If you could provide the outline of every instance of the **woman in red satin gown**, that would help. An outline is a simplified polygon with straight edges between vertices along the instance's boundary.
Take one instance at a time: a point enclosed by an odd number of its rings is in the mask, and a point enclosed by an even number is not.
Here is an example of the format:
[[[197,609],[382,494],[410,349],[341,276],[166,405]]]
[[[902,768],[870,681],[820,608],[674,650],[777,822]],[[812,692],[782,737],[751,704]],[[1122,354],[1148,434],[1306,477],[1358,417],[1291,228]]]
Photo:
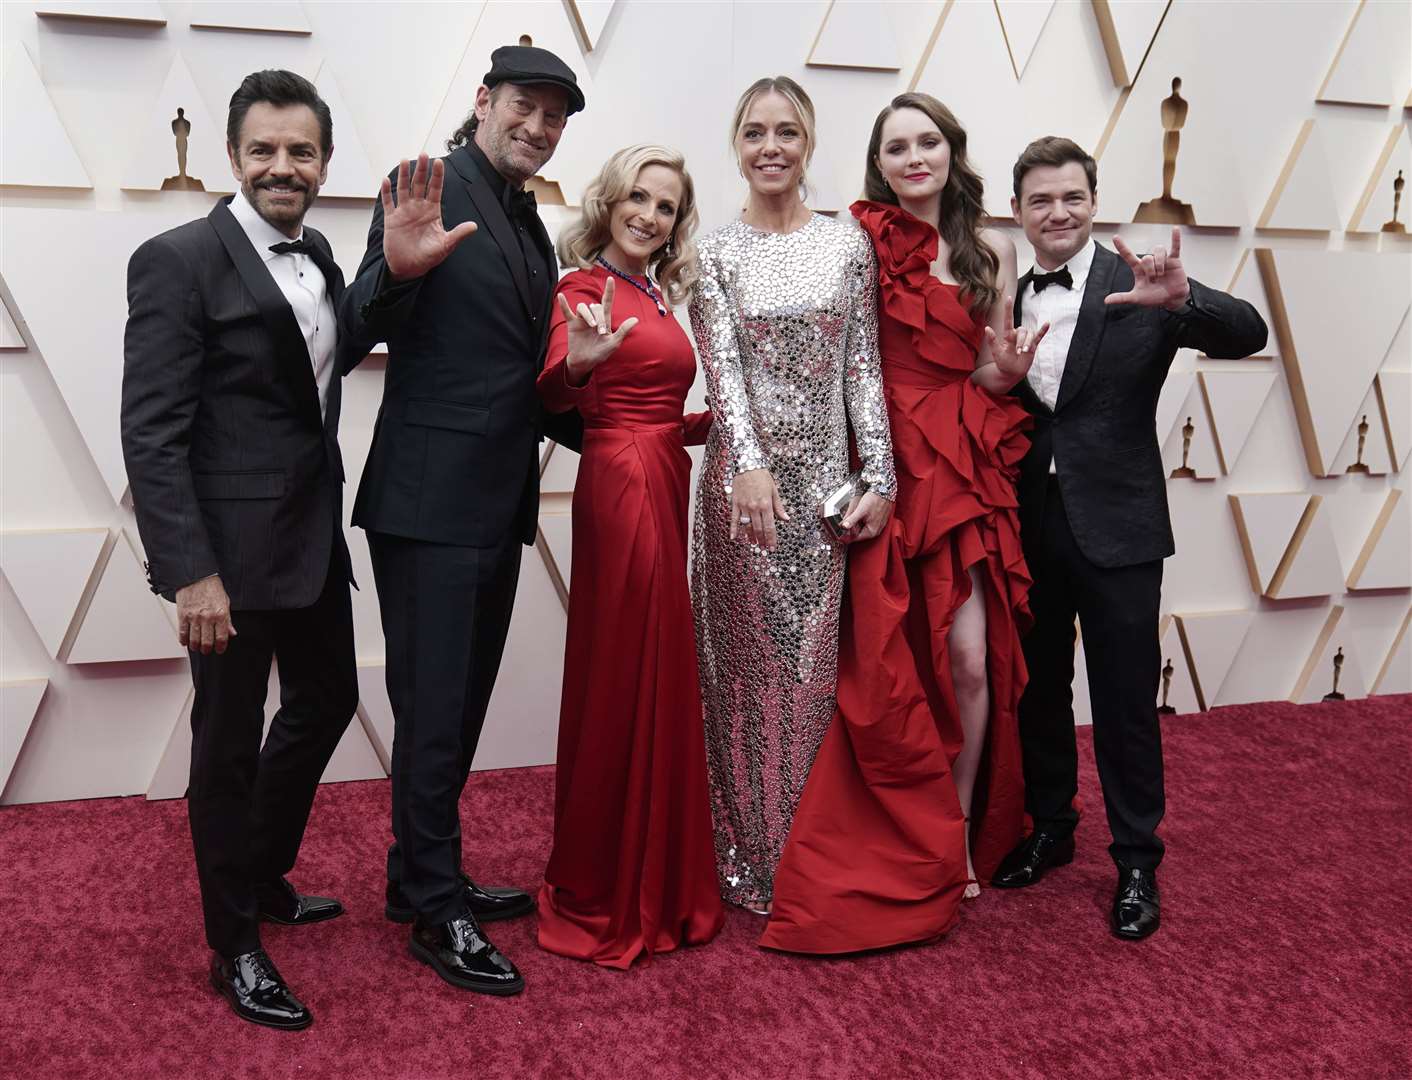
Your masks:
[[[716,878],[692,612],[687,579],[687,511],[691,462],[683,445],[704,443],[711,414],[682,415],[696,367],[691,344],[666,304],[683,298],[695,275],[691,238],[696,220],[691,182],[680,155],[661,147],[637,146],[615,153],[585,194],[583,219],[560,236],[560,261],[584,267],[563,277],[539,391],[550,411],[580,410],[586,429],[573,499],[570,601],[558,745],[554,843],[539,898],[539,943],[551,952],[626,969],[636,958],[712,940],[724,921]]]
[[[1025,809],[1016,707],[1027,676],[1019,638],[1029,624],[1028,575],[1021,550],[1014,482],[1026,447],[1027,413],[1005,395],[1026,372],[1045,327],[1032,334],[1012,327],[1016,250],[1003,232],[981,229],[982,185],[967,163],[965,132],[944,105],[925,94],[903,94],[878,116],[868,150],[867,199],[850,209],[873,241],[879,262],[879,348],[898,476],[896,514],[882,536],[851,548],[841,634],[837,712],[810,774],[775,881],[775,908],[761,945],[799,953],[841,953],[935,940],[954,926],[963,895],[973,894],[1020,837]]]

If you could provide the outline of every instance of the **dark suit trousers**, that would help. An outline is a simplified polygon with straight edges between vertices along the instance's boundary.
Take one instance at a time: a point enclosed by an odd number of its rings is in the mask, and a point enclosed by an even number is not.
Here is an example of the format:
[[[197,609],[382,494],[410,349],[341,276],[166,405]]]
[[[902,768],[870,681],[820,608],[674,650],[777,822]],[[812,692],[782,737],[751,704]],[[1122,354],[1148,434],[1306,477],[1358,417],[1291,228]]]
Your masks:
[[[349,585],[342,559],[335,558],[320,596],[310,608],[231,613],[236,635],[223,655],[190,653],[195,691],[191,716],[193,739],[188,805],[208,942],[214,951],[229,957],[260,947],[255,884],[280,878],[293,869],[319,780],[356,709],[358,694]],[[272,659],[278,662],[280,707],[261,746],[264,711]]]
[[[461,858],[460,798],[471,767],[508,634],[520,568],[521,546],[515,538],[494,549],[429,543],[370,531],[368,536],[386,645],[386,681],[395,724],[392,764],[392,825],[394,841],[388,855],[388,880],[398,885],[425,923],[437,923],[464,914],[464,895],[460,886]]]
[[[1156,832],[1165,808],[1160,730],[1155,703],[1160,670],[1158,623],[1162,569],[1161,560],[1115,568],[1097,567],[1083,555],[1072,534],[1056,477],[1049,476],[1039,534],[1025,538],[1026,556],[1034,581],[1029,600],[1036,621],[1023,646],[1030,678],[1019,706],[1027,807],[1037,827],[1061,833],[1071,831],[1079,819],[1072,802],[1077,790],[1077,754],[1072,706],[1076,615],[1082,627],[1091,702],[1095,756],[1113,842],[1109,852],[1117,863],[1155,870],[1164,851]]]

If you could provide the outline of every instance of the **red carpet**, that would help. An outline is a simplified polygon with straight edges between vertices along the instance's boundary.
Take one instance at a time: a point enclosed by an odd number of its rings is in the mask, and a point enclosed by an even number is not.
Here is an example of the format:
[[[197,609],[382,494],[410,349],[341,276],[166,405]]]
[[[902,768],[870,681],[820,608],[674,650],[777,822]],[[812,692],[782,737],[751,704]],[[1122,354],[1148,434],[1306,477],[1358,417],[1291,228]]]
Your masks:
[[[0,1075],[28,1080],[146,1077],[728,1077],[1183,1078],[1408,1077],[1412,992],[1408,865],[1412,844],[1407,771],[1412,758],[1412,696],[1337,704],[1236,706],[1166,724],[1168,857],[1160,872],[1165,923],[1155,938],[1135,945],[1111,938],[1104,923],[1114,877],[1101,812],[1080,825],[1078,860],[1029,891],[984,893],[942,945],[834,961],[785,957],[755,948],[761,921],[734,909],[719,940],[623,974],[540,953],[531,919],[492,926],[493,938],[522,968],[530,988],[518,999],[496,1000],[451,989],[406,954],[405,931],[380,917],[389,788],[382,782],[330,785],[321,791],[295,880],[305,891],[341,896],[351,911],[338,921],[303,929],[267,928],[265,946],[318,1019],[306,1033],[271,1032],[237,1021],[205,985],[205,955],[183,803],[121,799],[0,809],[0,901],[5,937],[0,956]],[[468,863],[486,882],[536,886],[550,846],[551,769],[474,775],[466,799]],[[1085,728],[1083,792],[1099,805]]]

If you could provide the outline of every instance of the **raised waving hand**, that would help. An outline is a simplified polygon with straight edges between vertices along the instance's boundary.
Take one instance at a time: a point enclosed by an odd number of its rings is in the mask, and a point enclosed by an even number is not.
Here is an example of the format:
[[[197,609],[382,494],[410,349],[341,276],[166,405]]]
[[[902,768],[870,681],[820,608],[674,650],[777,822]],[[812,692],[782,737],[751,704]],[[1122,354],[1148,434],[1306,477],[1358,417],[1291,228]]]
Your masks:
[[[605,283],[600,303],[581,302],[575,311],[562,292],[557,298],[565,319],[568,338],[568,350],[565,362],[568,368],[570,382],[581,386],[596,367],[613,354],[624,339],[640,321],[635,317],[626,318],[616,331],[612,330],[612,309],[616,281],[610,276]]]
[[[1170,249],[1157,246],[1150,254],[1137,257],[1120,237],[1114,237],[1114,248],[1133,271],[1134,281],[1132,289],[1126,292],[1109,294],[1105,299],[1105,305],[1130,304],[1175,310],[1185,304],[1190,294],[1189,280],[1180,258],[1181,238],[1179,227],[1173,226]]]
[[[469,221],[461,223],[448,232],[443,225],[441,203],[445,166],[440,158],[431,163],[424,152],[418,158],[409,178],[409,161],[403,159],[397,170],[395,202],[391,178],[384,178],[381,187],[383,218],[383,254],[388,271],[395,280],[409,280],[423,276],[447,258],[459,243],[477,230],[477,224]]]

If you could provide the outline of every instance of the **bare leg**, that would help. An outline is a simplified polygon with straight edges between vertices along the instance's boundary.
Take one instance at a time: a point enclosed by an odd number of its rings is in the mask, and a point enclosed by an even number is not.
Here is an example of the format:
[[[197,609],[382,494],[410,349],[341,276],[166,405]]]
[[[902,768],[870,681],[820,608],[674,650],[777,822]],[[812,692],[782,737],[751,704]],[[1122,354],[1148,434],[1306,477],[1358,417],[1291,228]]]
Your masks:
[[[969,571],[972,588],[971,595],[955,615],[948,642],[955,693],[964,740],[963,748],[954,765],[953,776],[961,808],[967,819],[966,840],[967,877],[972,881],[966,887],[964,898],[973,899],[980,893],[971,859],[969,822],[974,788],[989,719],[990,701],[987,666],[985,588],[979,567],[973,566]]]

